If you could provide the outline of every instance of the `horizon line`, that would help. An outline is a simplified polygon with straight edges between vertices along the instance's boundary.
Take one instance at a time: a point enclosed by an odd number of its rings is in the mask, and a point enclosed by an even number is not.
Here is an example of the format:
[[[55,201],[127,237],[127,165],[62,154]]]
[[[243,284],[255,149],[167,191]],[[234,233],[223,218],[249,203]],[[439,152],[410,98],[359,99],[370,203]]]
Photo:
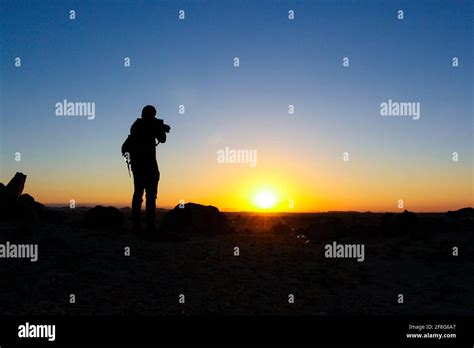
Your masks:
[[[264,210],[222,210],[217,206],[210,204],[201,204],[205,206],[215,206],[220,212],[227,213],[251,213],[274,214],[292,214],[331,213],[402,213],[406,211],[414,213],[446,213],[450,211],[456,211],[461,209],[474,208],[471,206],[467,206],[452,210],[438,211],[417,211],[404,208],[396,211],[380,210],[362,210],[364,211],[356,210],[318,210],[310,211],[306,210],[302,211],[288,211],[280,210],[282,211]],[[104,206],[108,207],[110,206],[119,209],[131,209],[131,205],[102,204],[103,203],[84,203],[69,209],[86,208],[92,208],[96,206]],[[68,205],[63,203],[43,203],[44,206],[48,208],[68,208]],[[157,207],[156,210],[172,210],[176,207],[166,206],[161,207]],[[200,204],[201,203],[187,202],[188,203]]]

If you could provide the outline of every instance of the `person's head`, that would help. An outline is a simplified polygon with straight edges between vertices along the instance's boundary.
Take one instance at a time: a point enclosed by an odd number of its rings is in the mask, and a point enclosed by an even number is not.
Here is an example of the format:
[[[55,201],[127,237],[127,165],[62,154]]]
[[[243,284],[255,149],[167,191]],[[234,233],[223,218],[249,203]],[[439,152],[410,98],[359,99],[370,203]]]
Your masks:
[[[150,105],[146,105],[142,110],[142,112],[141,117],[144,119],[153,119],[156,115],[157,112],[154,106]]]

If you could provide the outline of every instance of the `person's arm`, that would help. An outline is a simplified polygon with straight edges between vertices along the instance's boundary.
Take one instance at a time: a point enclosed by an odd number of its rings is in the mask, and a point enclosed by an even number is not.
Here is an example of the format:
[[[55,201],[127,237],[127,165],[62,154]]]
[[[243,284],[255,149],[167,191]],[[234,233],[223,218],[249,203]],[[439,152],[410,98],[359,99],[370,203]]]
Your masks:
[[[166,131],[165,127],[170,127],[165,125],[163,120],[159,119],[157,119],[156,125],[156,132],[155,136],[159,143],[165,143],[167,138],[166,135]]]
[[[156,138],[159,142],[160,143],[165,143],[166,141],[166,132],[165,134],[164,130],[160,129],[157,134]]]

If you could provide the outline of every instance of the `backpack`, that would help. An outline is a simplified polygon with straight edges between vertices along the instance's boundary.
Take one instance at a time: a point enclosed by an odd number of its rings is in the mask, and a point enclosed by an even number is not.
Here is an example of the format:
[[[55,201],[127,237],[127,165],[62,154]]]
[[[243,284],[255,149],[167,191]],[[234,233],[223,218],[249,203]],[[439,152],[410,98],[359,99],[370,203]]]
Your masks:
[[[126,154],[130,155],[133,152],[134,148],[134,142],[131,134],[129,134],[123,144],[121,148],[122,156],[126,156]]]

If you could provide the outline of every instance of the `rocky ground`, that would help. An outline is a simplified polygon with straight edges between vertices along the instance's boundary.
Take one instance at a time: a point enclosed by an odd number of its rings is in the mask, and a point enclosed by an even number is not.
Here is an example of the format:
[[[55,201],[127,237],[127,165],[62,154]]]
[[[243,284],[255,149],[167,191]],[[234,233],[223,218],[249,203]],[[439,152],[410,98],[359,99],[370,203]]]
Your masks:
[[[0,220],[0,243],[38,243],[40,259],[36,262],[19,259],[0,259],[0,312],[4,315],[81,315],[85,314],[108,315],[284,315],[405,314],[474,315],[474,250],[473,243],[474,221],[471,209],[459,214],[384,214],[362,213],[280,214],[227,213],[226,218],[230,228],[221,233],[195,233],[191,229],[182,242],[150,241],[130,233],[129,210],[122,210],[124,222],[109,228],[85,224],[86,208],[47,210],[42,222],[26,225],[20,221]],[[333,241],[340,243],[360,243],[365,245],[365,260],[326,258],[324,246]],[[404,304],[397,303],[398,294],[404,294]],[[459,256],[453,256],[453,246],[459,247]],[[179,294],[185,294],[185,303],[179,303]],[[75,294],[75,304],[70,304],[70,294]],[[294,294],[294,303],[288,303],[289,294]],[[125,255],[128,246],[131,256]],[[240,256],[235,256],[237,246]],[[158,221],[164,217],[161,211]]]

